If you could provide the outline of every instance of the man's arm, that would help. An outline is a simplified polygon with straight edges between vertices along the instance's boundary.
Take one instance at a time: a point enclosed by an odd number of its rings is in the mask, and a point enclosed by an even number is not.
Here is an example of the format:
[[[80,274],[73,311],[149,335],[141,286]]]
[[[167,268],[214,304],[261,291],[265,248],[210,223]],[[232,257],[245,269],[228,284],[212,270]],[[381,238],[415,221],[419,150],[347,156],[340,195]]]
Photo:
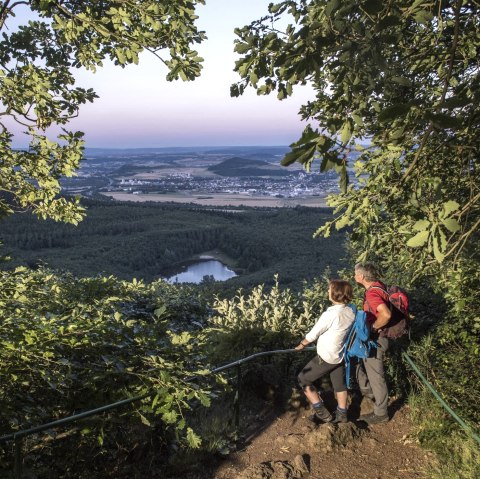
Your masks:
[[[372,329],[375,330],[379,330],[386,326],[390,320],[391,318],[391,312],[387,305],[384,303],[377,305],[377,315],[376,319],[372,325]]]

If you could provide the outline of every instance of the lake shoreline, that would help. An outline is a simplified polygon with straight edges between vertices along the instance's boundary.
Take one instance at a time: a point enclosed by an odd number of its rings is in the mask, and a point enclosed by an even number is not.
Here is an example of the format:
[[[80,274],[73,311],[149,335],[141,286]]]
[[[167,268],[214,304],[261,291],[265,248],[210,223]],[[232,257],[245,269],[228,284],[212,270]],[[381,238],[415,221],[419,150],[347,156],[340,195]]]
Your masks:
[[[204,253],[196,255],[188,260],[180,262],[163,269],[160,278],[170,283],[177,283],[187,282],[200,283],[206,275],[208,277],[212,276],[217,281],[225,281],[240,274],[239,272],[234,270],[227,264],[222,261],[219,257],[220,255],[223,259],[226,255],[220,253],[215,255],[213,251],[213,254],[208,254]],[[206,270],[200,273],[205,273],[200,276],[195,277],[196,274],[201,274],[195,272],[196,267],[201,265],[204,263],[211,263],[215,270]],[[189,273],[193,277],[192,281],[185,279],[178,280],[183,276],[188,278]],[[218,279],[218,275],[225,276],[225,273],[228,277]],[[222,271],[218,271],[218,265],[219,265]]]

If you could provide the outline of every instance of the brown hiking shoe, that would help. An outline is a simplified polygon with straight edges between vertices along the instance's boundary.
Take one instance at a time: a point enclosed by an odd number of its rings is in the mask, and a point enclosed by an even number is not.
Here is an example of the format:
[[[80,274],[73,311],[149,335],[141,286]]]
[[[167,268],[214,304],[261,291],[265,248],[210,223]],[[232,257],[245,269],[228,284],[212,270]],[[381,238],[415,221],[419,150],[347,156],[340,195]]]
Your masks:
[[[323,404],[318,408],[314,408],[314,414],[308,418],[310,419],[310,420],[317,424],[320,423],[328,423],[332,421],[333,417],[325,406]]]
[[[382,423],[386,423],[390,420],[388,414],[381,416],[379,416],[373,413],[372,413],[370,414],[363,415],[359,417],[359,421],[361,421],[365,422],[369,425],[379,424]]]
[[[339,411],[338,408],[335,412],[335,417],[332,422],[333,423],[335,424],[340,423],[347,423],[348,421],[347,414],[346,410],[345,412]]]

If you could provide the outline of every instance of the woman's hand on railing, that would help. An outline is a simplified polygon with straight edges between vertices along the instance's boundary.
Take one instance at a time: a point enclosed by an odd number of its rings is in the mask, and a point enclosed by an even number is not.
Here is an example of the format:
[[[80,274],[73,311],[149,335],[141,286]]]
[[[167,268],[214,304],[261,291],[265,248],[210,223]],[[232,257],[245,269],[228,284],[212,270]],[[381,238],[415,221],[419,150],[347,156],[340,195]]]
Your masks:
[[[295,350],[299,350],[298,351],[302,350],[311,343],[305,339],[301,339],[303,340],[295,347]]]

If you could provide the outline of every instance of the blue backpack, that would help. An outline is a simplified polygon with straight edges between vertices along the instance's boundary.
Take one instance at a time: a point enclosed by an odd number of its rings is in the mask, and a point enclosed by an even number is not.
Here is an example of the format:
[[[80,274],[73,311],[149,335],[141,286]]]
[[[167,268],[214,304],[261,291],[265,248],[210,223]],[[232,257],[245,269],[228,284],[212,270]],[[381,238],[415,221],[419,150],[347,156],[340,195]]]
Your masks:
[[[348,333],[344,348],[345,371],[347,387],[350,387],[350,377],[351,363],[353,358],[361,359],[370,357],[371,351],[377,347],[377,343],[374,341],[369,339],[370,335],[370,331],[366,319],[366,312],[362,310],[358,310],[354,304],[347,305],[352,309],[355,315],[354,321]]]

